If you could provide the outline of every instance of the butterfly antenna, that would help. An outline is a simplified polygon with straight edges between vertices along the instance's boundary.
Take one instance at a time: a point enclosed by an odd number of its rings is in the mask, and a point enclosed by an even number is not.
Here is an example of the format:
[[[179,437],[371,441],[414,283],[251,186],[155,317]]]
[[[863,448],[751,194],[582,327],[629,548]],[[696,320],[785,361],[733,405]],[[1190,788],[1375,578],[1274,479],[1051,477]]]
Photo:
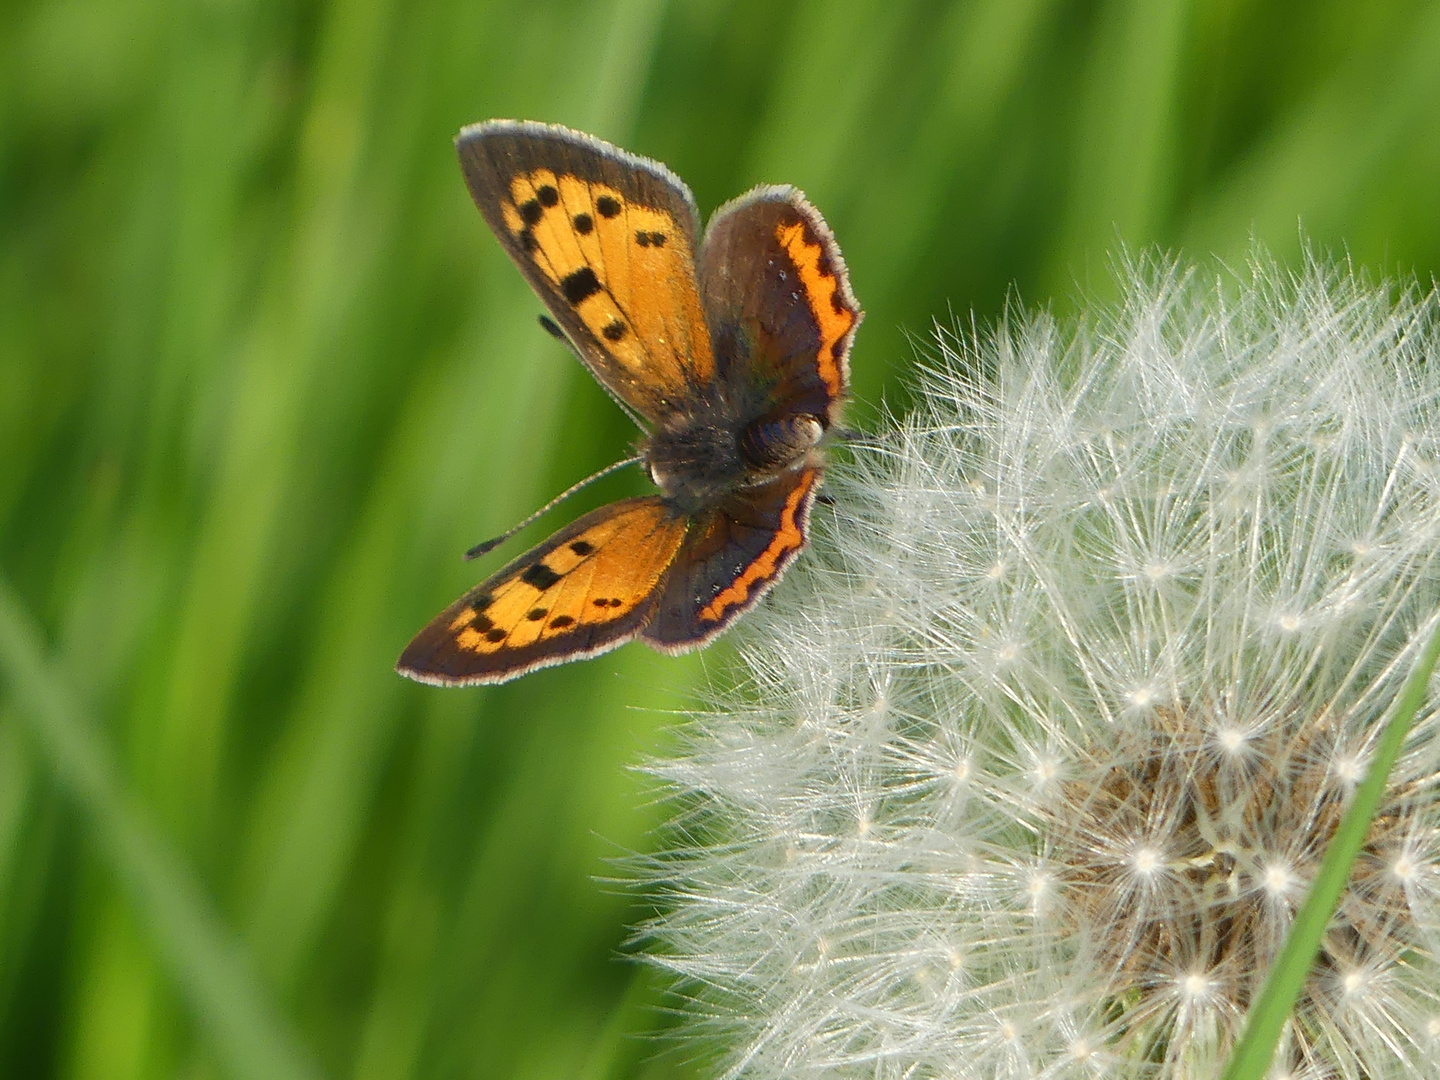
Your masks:
[[[463,555],[466,561],[475,559],[489,552],[550,511],[562,502],[588,485],[624,467],[641,462],[641,455],[636,455],[607,466],[573,485],[504,533],[474,546]]]

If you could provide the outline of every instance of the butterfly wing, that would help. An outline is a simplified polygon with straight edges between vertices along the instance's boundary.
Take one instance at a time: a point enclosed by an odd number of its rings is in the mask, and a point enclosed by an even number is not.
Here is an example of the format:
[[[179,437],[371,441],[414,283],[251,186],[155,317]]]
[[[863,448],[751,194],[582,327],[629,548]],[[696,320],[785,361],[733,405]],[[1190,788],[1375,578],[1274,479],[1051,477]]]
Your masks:
[[[747,384],[748,395],[774,401],[777,413],[810,413],[828,426],[836,422],[848,391],[848,351],[863,314],[851,290],[840,249],[822,217],[796,188],[785,186],[759,187],[721,207],[710,220],[699,257],[698,278],[715,346],[719,377],[731,386]]]
[[[666,652],[680,652],[706,644],[752,606],[777,580],[806,543],[807,518],[821,478],[821,468],[806,466],[783,474],[766,483],[740,490],[725,498],[716,508],[699,518],[680,549],[651,622],[642,633],[647,643]]]
[[[396,666],[400,674],[437,685],[464,685],[503,682],[533,669],[602,653],[634,638],[653,619],[669,572],[690,524],[653,495],[606,505],[577,520],[476,586],[434,619],[408,645]]]
[[[697,290],[694,263],[698,215],[689,189],[663,165],[625,152],[591,136],[560,127],[529,122],[491,121],[464,128],[455,143],[470,194],[492,230],[606,390],[650,421],[695,398],[697,388],[713,376],[712,344]]]

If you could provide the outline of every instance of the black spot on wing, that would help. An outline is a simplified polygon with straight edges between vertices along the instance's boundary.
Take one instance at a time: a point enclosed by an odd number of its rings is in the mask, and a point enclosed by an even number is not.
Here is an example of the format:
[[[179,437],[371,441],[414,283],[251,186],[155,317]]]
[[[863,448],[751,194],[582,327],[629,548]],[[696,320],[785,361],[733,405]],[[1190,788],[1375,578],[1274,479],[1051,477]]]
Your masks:
[[[596,200],[596,208],[603,218],[612,219],[620,213],[621,209],[621,205],[618,200],[610,196],[606,195]]]
[[[593,269],[587,266],[575,271],[563,278],[560,282],[562,293],[572,305],[577,305],[600,291],[602,287]]]
[[[503,641],[508,635],[506,631],[497,627],[488,631],[485,635],[486,640],[495,643]]]
[[[612,342],[618,342],[623,338],[626,330],[625,324],[617,319],[610,322],[602,329],[602,335],[608,340]]]
[[[559,203],[559,194],[557,189],[551,185],[543,185],[538,189],[537,194],[538,199],[541,204],[546,207],[553,207]]]
[[[574,216],[573,221],[575,230],[582,235],[587,235],[592,232],[594,225],[593,220],[589,214],[581,213]]]
[[[519,210],[522,220],[528,225],[532,226],[540,222],[543,216],[543,208],[537,200],[531,199],[520,205]]]
[[[569,546],[572,552],[578,556],[583,557],[587,556],[592,553],[594,549],[593,545],[586,541],[582,540],[578,540],[571,543]]]
[[[551,587],[561,580],[562,575],[556,572],[541,562],[537,562],[526,569],[521,576],[522,581],[543,592]]]
[[[539,621],[548,613],[548,609],[537,607],[527,612],[526,618],[530,621]]]
[[[573,624],[576,620],[572,617],[567,615],[560,615],[551,620],[549,627],[556,629],[563,629]]]

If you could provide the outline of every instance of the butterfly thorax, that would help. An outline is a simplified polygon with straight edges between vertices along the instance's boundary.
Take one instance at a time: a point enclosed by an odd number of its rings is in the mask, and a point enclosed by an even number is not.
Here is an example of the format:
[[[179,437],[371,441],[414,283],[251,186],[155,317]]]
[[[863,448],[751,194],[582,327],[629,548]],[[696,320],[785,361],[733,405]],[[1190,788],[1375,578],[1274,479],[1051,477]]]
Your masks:
[[[660,423],[640,451],[660,492],[687,514],[695,514],[714,505],[732,492],[758,484],[812,461],[824,429],[819,420],[804,413],[734,416],[721,406],[711,410],[673,414]]]

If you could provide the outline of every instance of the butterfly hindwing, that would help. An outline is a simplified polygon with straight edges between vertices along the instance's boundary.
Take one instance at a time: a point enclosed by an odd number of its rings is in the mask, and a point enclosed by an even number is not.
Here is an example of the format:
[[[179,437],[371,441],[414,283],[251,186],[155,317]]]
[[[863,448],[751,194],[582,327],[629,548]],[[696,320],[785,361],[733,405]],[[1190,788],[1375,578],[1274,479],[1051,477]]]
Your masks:
[[[714,372],[710,337],[697,289],[694,262],[698,215],[689,189],[665,167],[578,132],[531,122],[491,121],[464,129],[455,142],[467,184],[482,215],[600,382],[621,401],[651,421],[688,403]]]
[[[707,643],[756,602],[778,579],[805,544],[809,512],[821,478],[821,468],[806,465],[762,484],[742,489],[726,497],[693,526],[678,554],[653,618],[642,634],[648,645],[676,653]]]
[[[456,601],[421,631],[402,654],[397,670],[411,678],[442,685],[464,685],[503,681],[535,668],[604,652],[635,637],[653,619],[667,576],[689,528],[688,520],[672,511],[660,498],[652,496],[618,501],[587,514],[506,566]]]
[[[717,209],[708,226],[699,258],[698,276],[720,363],[733,370],[720,373],[723,379],[759,381],[781,411],[809,413],[832,425],[848,392],[848,351],[863,314],[850,288],[847,270],[837,244],[825,221],[797,189],[786,185],[757,188]]]

